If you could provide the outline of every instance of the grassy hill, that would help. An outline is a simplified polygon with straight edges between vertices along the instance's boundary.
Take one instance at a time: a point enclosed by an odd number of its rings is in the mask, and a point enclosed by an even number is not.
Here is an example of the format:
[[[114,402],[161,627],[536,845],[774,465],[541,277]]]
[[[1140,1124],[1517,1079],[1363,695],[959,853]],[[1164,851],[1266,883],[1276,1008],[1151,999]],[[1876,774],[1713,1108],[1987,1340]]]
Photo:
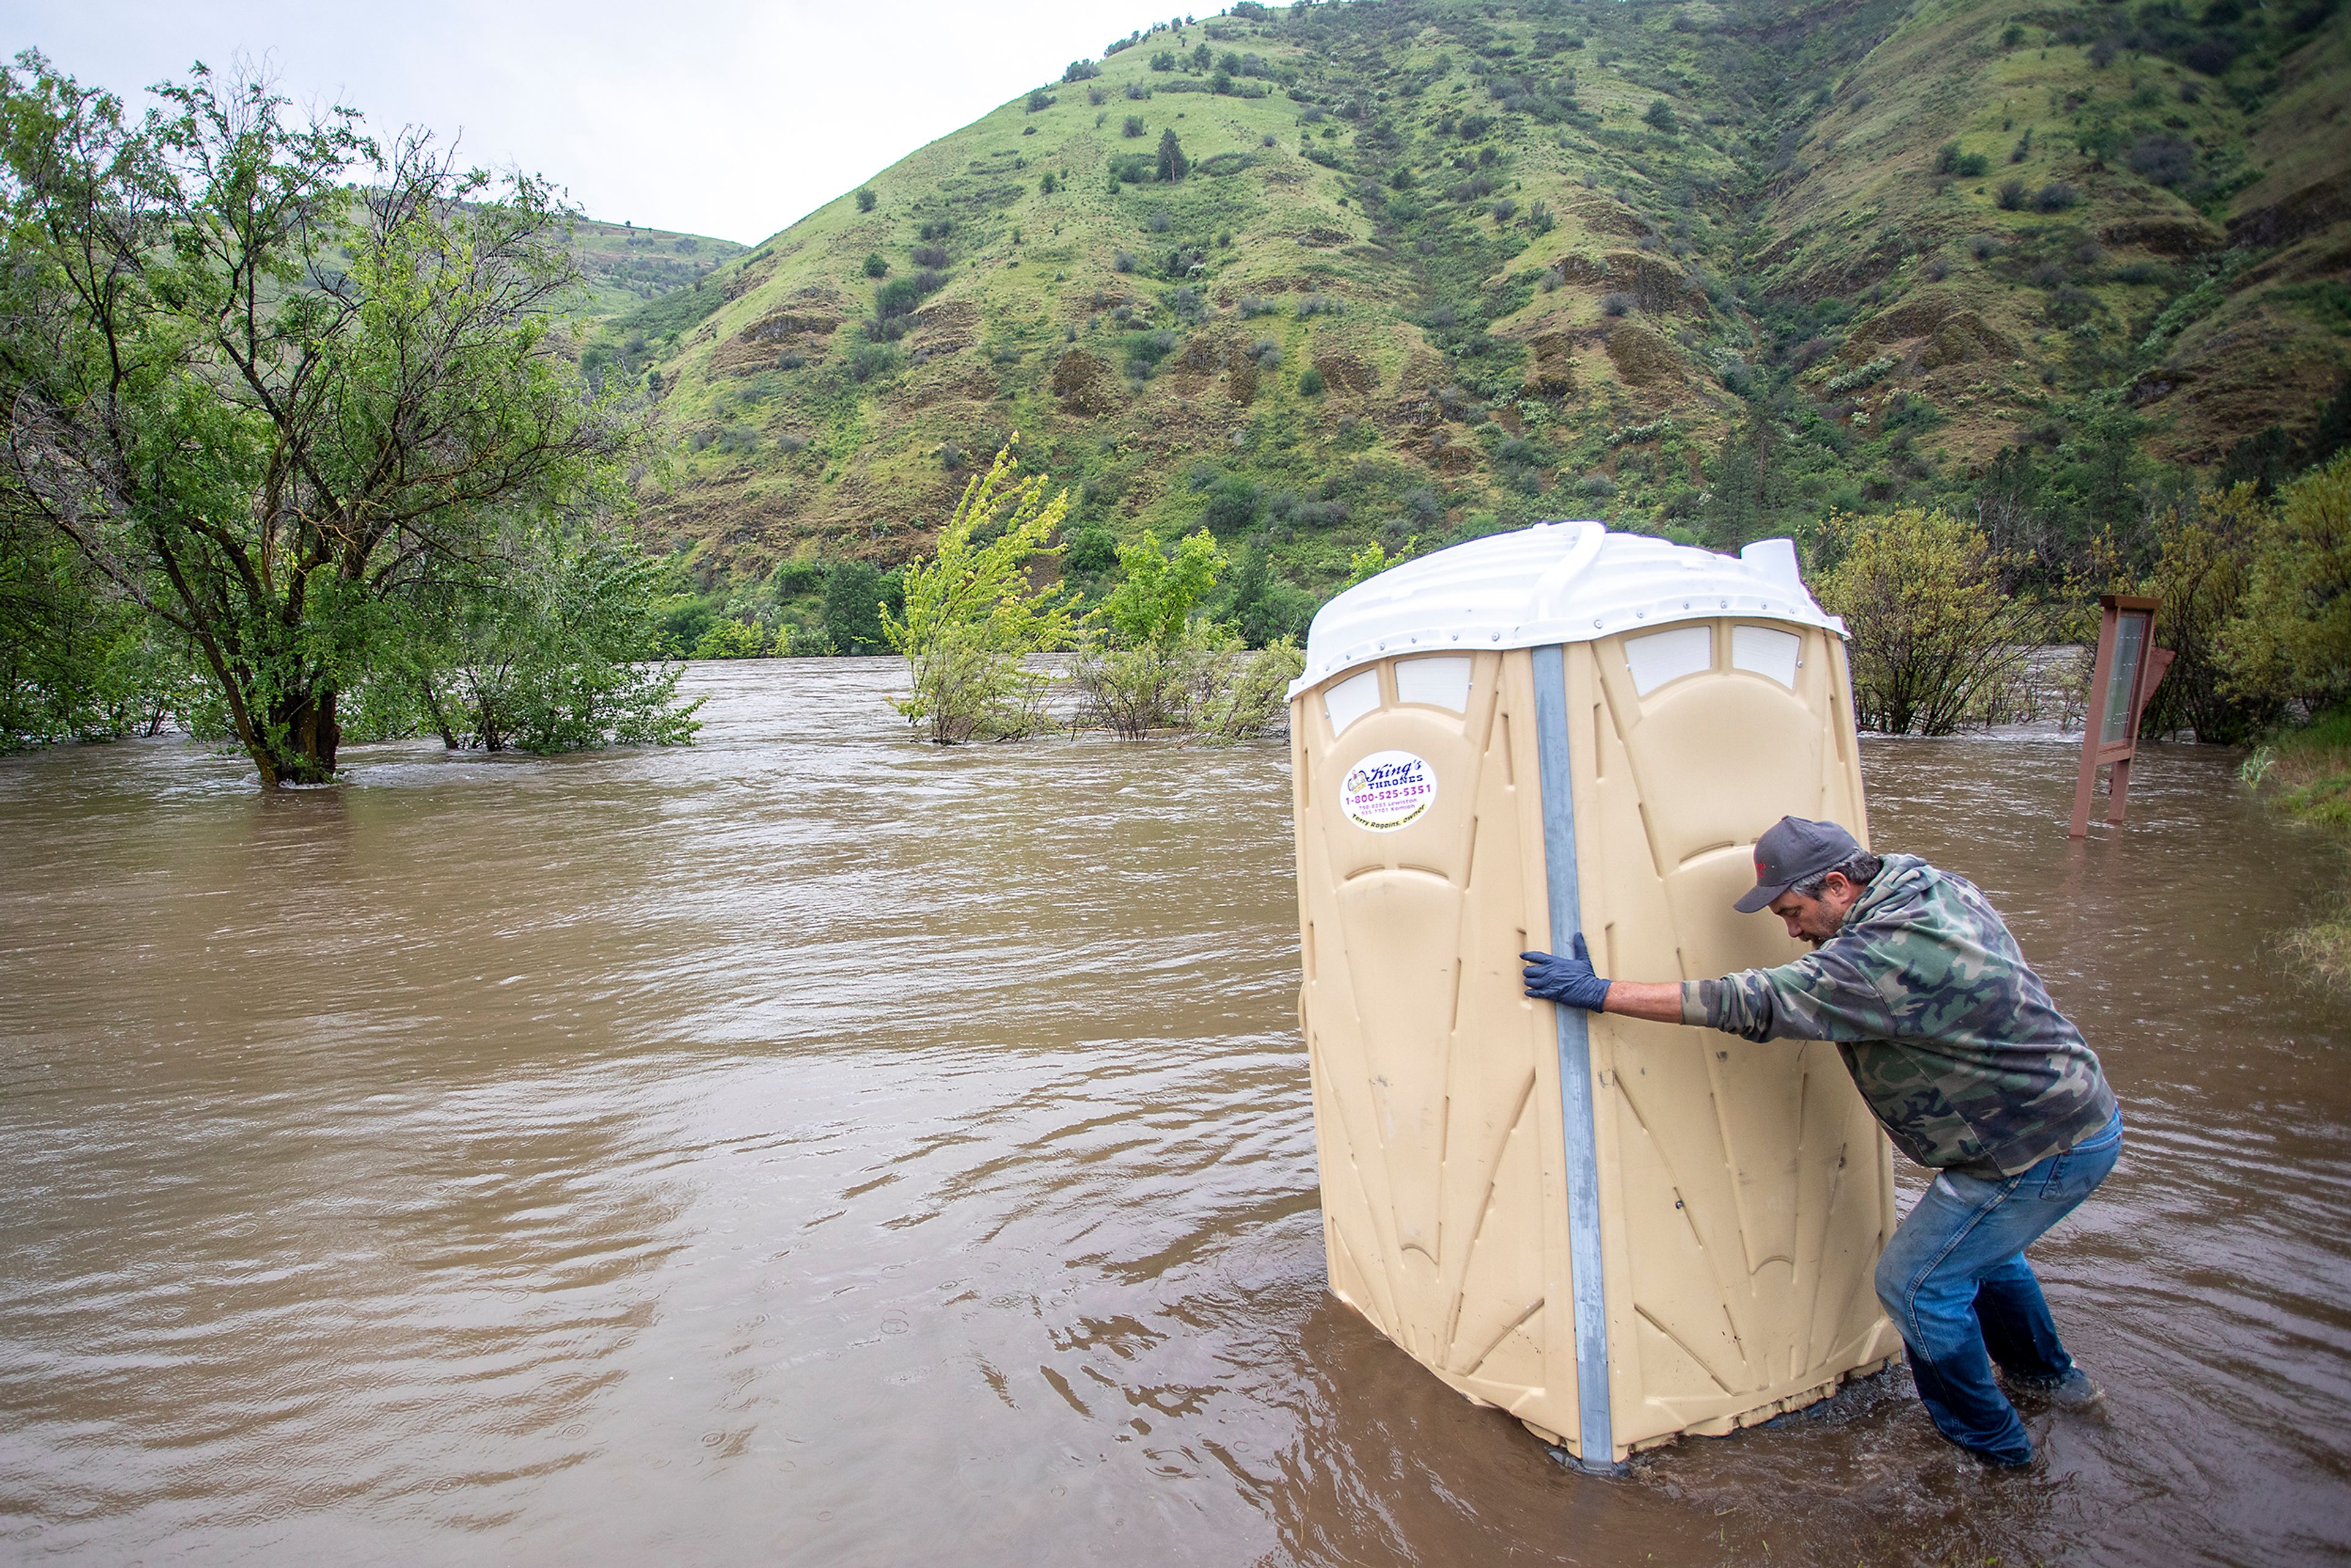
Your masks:
[[[2020,5],[2017,0],[1820,0],[1811,3],[1353,0],[1158,25],[918,152],[696,282],[614,319],[590,361],[659,400],[678,457],[646,507],[650,527],[721,588],[844,557],[887,566],[922,549],[970,472],[1008,434],[1074,493],[1072,570],[1094,570],[1113,542],[1207,526],[1311,607],[1365,542],[1426,548],[1545,517],[1592,516],[1728,547],[1767,532],[1805,532],[1826,510],[1923,501],[1978,508],[2008,544],[2145,553],[2149,513],[2198,474],[2261,473],[2291,455],[2351,364],[2350,19],[2331,5]]]
[[[747,252],[749,247],[736,242],[582,218],[573,225],[572,251],[591,290],[586,312],[598,319],[616,317],[680,288],[693,287]]]

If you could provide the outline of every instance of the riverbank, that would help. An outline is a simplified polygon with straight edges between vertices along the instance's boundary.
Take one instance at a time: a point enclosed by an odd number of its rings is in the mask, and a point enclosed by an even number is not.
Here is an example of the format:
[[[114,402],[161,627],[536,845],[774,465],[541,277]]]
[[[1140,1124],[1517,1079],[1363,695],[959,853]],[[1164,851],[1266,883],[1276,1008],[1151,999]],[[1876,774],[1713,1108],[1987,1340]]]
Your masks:
[[[2248,760],[2244,774],[2255,789],[2285,812],[2322,830],[2339,841],[2351,846],[2351,704],[2325,712],[2308,726],[2277,734]],[[2289,947],[2329,985],[2351,988],[2351,887],[2333,914],[2292,934]]]

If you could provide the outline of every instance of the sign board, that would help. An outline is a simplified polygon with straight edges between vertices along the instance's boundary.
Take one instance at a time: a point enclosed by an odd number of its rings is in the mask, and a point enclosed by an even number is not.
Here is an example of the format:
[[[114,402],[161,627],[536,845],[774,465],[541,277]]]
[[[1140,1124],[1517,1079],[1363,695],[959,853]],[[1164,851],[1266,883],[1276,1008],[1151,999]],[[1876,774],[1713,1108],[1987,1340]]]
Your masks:
[[[2107,822],[2120,825],[2125,820],[2129,775],[2136,750],[2138,723],[2147,703],[2173,660],[2172,651],[2154,646],[2153,623],[2160,601],[2148,597],[2105,595],[2099,600],[2103,613],[2085,723],[2083,750],[2069,838],[2085,838],[2099,768],[2111,768]]]

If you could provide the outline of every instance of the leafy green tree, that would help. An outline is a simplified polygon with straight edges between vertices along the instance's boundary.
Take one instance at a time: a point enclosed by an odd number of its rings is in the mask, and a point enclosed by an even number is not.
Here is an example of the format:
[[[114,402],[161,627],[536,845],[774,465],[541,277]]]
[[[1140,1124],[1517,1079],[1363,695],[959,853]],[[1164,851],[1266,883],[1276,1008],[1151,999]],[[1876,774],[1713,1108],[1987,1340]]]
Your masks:
[[[883,618],[892,590],[899,586],[872,565],[857,559],[836,563],[826,575],[822,596],[821,622],[837,653],[846,655],[879,653],[890,646]]]
[[[2006,593],[1999,581],[2003,567],[1980,529],[1940,510],[1907,507],[1876,517],[1834,513],[1821,525],[1822,544],[1835,562],[1813,580],[1821,604],[1846,620],[1851,677],[1858,719],[1863,727],[1891,733],[1951,734],[1971,718],[1980,699],[2013,677],[2051,629],[2049,608]]]
[[[757,657],[768,652],[769,640],[755,626],[746,622],[729,617],[721,617],[713,621],[696,643],[691,656],[698,660],[727,660]]]
[[[1408,559],[1417,540],[1416,536],[1409,538],[1391,555],[1378,540],[1371,541],[1353,553],[1349,561],[1349,575],[1343,588],[1352,588]]]
[[[1190,164],[1183,151],[1175,131],[1170,127],[1164,131],[1158,146],[1157,172],[1160,181],[1171,183],[1182,180],[1189,171]]]
[[[230,733],[267,786],[328,780],[336,769],[339,697],[370,673],[404,623],[401,604],[495,569],[506,527],[622,501],[624,465],[644,442],[642,419],[584,394],[559,332],[559,314],[579,282],[563,244],[569,217],[537,180],[516,176],[501,193],[413,133],[381,148],[346,109],[297,124],[284,98],[256,80],[217,86],[207,70],[157,89],[166,107],[134,123],[114,96],[81,87],[29,51],[0,77],[0,157],[5,162],[5,224],[0,224],[0,388],[16,415],[0,466],[0,514],[64,539],[118,592],[192,648]]]
[[[1314,595],[1274,573],[1270,553],[1260,545],[1251,544],[1241,552],[1228,583],[1228,595],[1217,617],[1232,626],[1249,648],[1263,648],[1284,639],[1302,640],[1320,602]]]
[[[1117,644],[1131,648],[1175,646],[1196,607],[1229,561],[1212,536],[1203,529],[1184,538],[1171,554],[1154,541],[1123,547],[1118,552],[1124,577],[1103,603],[1102,615]]]
[[[649,660],[659,635],[655,588],[664,567],[609,531],[563,520],[552,524],[512,523],[500,532],[494,562],[468,579],[445,577],[421,587],[394,605],[403,633],[358,692],[386,734],[410,733],[392,718],[403,700],[447,747],[551,753],[611,745],[688,744],[698,727],[698,701],[682,703],[675,693],[683,667]],[[710,628],[750,628],[721,619]]]
[[[2147,709],[2143,729],[2152,735],[2189,727],[2203,742],[2234,745],[2252,739],[2275,714],[2274,698],[2245,699],[2231,691],[2220,642],[2242,599],[2252,559],[2270,518],[2253,483],[2241,483],[2201,497],[2186,516],[2168,517],[2161,553],[2147,590],[2160,601],[2154,629],[2155,641],[2176,656]]]
[[[1045,674],[1023,664],[1029,655],[1071,647],[1080,635],[1066,591],[1032,585],[1028,573],[1031,559],[1054,551],[1049,541],[1069,508],[1066,489],[1048,499],[1043,475],[1019,478],[1013,443],[1007,443],[986,473],[971,479],[932,553],[904,568],[904,611],[881,612],[889,644],[909,659],[912,691],[893,705],[936,745],[1026,737],[1042,726]]]
[[[878,199],[877,193],[871,188],[862,186],[855,193],[855,202],[858,211],[862,213],[872,212],[876,205]]]
[[[67,739],[109,739],[126,735],[152,735],[193,710],[200,695],[184,645],[115,593],[71,548],[49,531],[17,528],[0,517],[0,751]]]
[[[2241,699],[2262,704],[2298,703],[2312,710],[2351,699],[2351,454],[2343,454],[2284,487],[2260,528],[2247,583],[2220,641],[2230,689]]]
[[[862,271],[866,277],[878,279],[886,276],[890,269],[888,261],[877,252],[869,252],[862,264]]]
[[[1081,696],[1081,722],[1104,727],[1131,739],[1171,729],[1225,743],[1262,735],[1286,706],[1286,686],[1303,666],[1296,643],[1282,638],[1252,653],[1235,632],[1202,612],[1207,595],[1230,562],[1211,535],[1203,528],[1183,538],[1171,553],[1154,541],[1123,547],[1118,553],[1124,575],[1099,612],[1106,632],[1081,654],[1072,674]]]
[[[1656,131],[1665,134],[1673,134],[1680,129],[1678,118],[1668,102],[1661,98],[1653,100],[1643,115],[1644,121]]]

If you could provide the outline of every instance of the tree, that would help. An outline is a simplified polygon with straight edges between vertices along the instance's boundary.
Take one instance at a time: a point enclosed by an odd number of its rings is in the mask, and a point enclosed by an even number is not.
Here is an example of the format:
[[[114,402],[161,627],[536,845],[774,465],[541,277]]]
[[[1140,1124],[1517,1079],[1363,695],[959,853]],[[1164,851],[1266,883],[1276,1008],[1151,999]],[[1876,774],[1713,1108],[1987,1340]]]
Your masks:
[[[0,752],[70,738],[99,740],[135,734],[151,735],[191,711],[199,695],[184,644],[109,589],[89,564],[52,532],[15,527],[0,517]]]
[[[1158,177],[1162,182],[1174,183],[1184,178],[1191,167],[1171,126],[1164,131],[1158,146],[1157,165]]]
[[[1284,638],[1250,653],[1234,631],[1201,612],[1207,594],[1230,562],[1211,535],[1203,528],[1183,538],[1171,553],[1153,539],[1118,550],[1124,575],[1099,612],[1106,631],[1081,654],[1072,673],[1081,701],[1080,719],[1133,739],[1171,729],[1230,743],[1261,735],[1285,706],[1287,685],[1303,667],[1296,644]]]
[[[889,644],[882,616],[894,584],[879,570],[864,561],[848,560],[836,563],[825,577],[821,603],[821,621],[836,650],[842,654],[869,654],[883,652]]]
[[[681,705],[675,694],[683,666],[648,662],[658,636],[655,584],[664,567],[609,532],[565,519],[545,525],[517,521],[503,528],[490,553],[495,561],[468,579],[443,577],[405,597],[396,607],[404,632],[357,694],[385,734],[407,734],[421,727],[440,736],[447,748],[558,752],[610,745],[684,744],[697,731],[700,699]],[[758,633],[735,620],[716,620],[710,626],[747,632],[759,652]],[[411,704],[418,725],[402,723],[402,704]]]
[[[1116,642],[1127,647],[1171,647],[1180,636],[1193,612],[1229,561],[1210,533],[1202,529],[1183,538],[1173,552],[1165,551],[1154,541],[1123,547],[1117,553],[1125,576],[1104,602],[1102,612]]]
[[[1019,478],[1014,436],[998,454],[987,471],[970,479],[932,555],[905,567],[903,612],[882,611],[883,630],[892,647],[909,659],[912,692],[893,705],[936,745],[1025,737],[1043,723],[1042,695],[1047,677],[1022,663],[1030,654],[1068,648],[1080,635],[1066,591],[1037,587],[1028,578],[1029,562],[1053,549],[1048,542],[1068,510],[1066,489],[1048,500],[1042,475]]]
[[[2049,611],[2002,591],[1999,580],[2002,566],[1980,532],[1945,512],[1907,507],[1879,517],[1834,513],[1821,525],[1823,545],[1836,559],[1814,582],[1821,604],[1847,621],[1849,670],[1861,727],[1894,734],[1949,735],[1968,720],[1980,699],[2016,674],[2049,631]]]
[[[2343,454],[2284,487],[2274,508],[2262,519],[2244,589],[2220,639],[2231,693],[2256,706],[2296,702],[2312,710],[2351,698],[2351,454]]]
[[[387,150],[362,134],[356,112],[340,108],[298,125],[266,82],[215,83],[207,70],[157,89],[165,105],[134,124],[113,95],[82,88],[29,51],[0,77],[0,141],[7,202],[0,242],[0,389],[13,413],[0,455],[0,514],[65,539],[110,587],[187,644],[265,787],[329,780],[336,770],[339,699],[395,646],[410,605],[497,570],[509,529],[622,503],[623,465],[643,443],[643,417],[585,395],[558,333],[559,312],[578,283],[563,243],[569,217],[539,181],[517,175],[500,192],[413,132]]]
[[[2241,483],[2202,497],[2186,521],[2168,526],[2149,590],[2160,601],[2153,631],[2158,644],[2172,651],[2175,658],[2147,707],[2143,728],[2154,735],[2190,727],[2201,742],[2231,745],[2250,740],[2275,713],[2274,699],[2242,700],[2231,692],[2220,642],[2241,600],[2252,558],[2269,519],[2253,484]]]

